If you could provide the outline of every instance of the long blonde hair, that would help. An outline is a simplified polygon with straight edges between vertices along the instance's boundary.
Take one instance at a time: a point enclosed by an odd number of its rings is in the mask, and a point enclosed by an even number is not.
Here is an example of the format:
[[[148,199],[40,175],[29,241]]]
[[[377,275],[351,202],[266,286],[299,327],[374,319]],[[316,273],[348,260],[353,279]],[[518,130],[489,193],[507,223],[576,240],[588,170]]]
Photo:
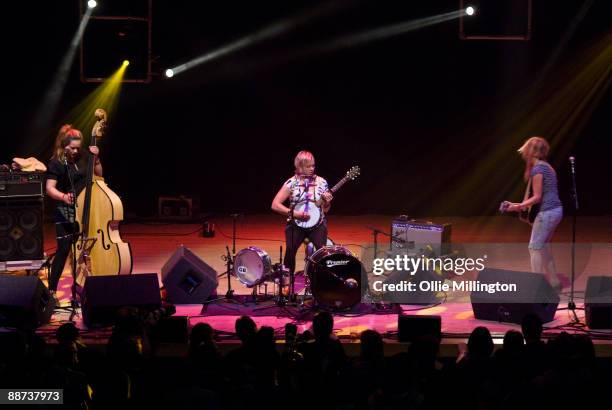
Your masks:
[[[527,139],[521,147],[517,150],[526,163],[524,175],[525,182],[529,179],[531,170],[537,161],[540,160],[545,161],[550,150],[550,145],[545,139],[539,136],[534,136]]]
[[[65,161],[65,148],[74,140],[81,140],[81,142],[83,138],[80,130],[73,128],[71,124],[64,124],[60,129],[57,136],[55,141],[55,145],[53,154],[52,159],[57,159],[61,161]]]

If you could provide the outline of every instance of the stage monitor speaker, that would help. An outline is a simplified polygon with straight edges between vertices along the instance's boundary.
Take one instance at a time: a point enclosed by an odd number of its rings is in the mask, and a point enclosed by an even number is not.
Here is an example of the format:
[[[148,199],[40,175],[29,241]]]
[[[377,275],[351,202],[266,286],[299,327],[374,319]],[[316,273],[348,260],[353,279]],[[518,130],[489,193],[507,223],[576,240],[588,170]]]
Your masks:
[[[82,313],[85,324],[90,328],[108,326],[114,324],[118,310],[123,307],[133,307],[148,311],[161,308],[161,298],[157,274],[151,273],[149,274],[115,275],[101,276],[90,276],[86,278],[82,298]]]
[[[6,199],[0,199],[0,261],[11,261],[40,260],[44,259],[43,232],[43,202],[42,198],[23,199]]]
[[[181,244],[162,268],[162,281],[164,285],[168,302],[186,304],[199,304],[204,302],[211,296],[218,286],[217,272],[187,248]]]
[[[32,329],[49,322],[54,309],[55,305],[47,289],[39,278],[35,276],[18,276],[5,274],[0,276],[0,326]]]
[[[441,316],[435,315],[408,315],[398,314],[398,336],[399,342],[413,342],[422,336],[430,335],[440,339],[441,337]]]
[[[592,329],[612,329],[612,277],[600,276],[594,276],[588,278],[585,296],[585,314],[587,326]]]
[[[472,290],[470,296],[473,311],[476,319],[487,320],[520,324],[527,314],[536,314],[544,324],[553,320],[560,300],[559,296],[542,274],[496,269],[484,269],[479,274],[476,281],[483,285],[492,285],[501,284],[516,285],[516,291],[498,292],[491,293],[484,289]]]

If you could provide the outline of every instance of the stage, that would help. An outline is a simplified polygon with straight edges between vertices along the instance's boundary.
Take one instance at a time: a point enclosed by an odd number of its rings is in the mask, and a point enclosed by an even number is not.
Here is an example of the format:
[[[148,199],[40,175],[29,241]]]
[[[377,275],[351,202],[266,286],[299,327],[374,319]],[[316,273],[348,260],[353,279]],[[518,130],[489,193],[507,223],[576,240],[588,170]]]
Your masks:
[[[163,265],[180,245],[184,245],[220,274],[217,294],[221,296],[227,292],[226,266],[221,257],[226,253],[226,246],[232,251],[232,218],[228,216],[210,216],[204,220],[215,224],[217,234],[212,238],[201,237],[201,223],[141,221],[124,223],[121,230],[123,239],[130,243],[133,257],[133,274],[159,273]],[[308,330],[313,313],[299,306],[276,307],[273,302],[260,295],[256,304],[251,301],[251,290],[231,276],[231,286],[238,298],[247,303],[243,305],[226,302],[215,302],[204,308],[200,304],[176,305],[176,316],[186,317],[190,327],[200,322],[208,323],[221,334],[221,349],[230,349],[238,343],[232,335],[236,318],[244,314],[252,315],[258,326],[272,326],[277,332],[279,343],[283,340],[284,324],[291,322],[297,323],[299,333]],[[510,216],[477,217],[448,217],[426,218],[436,223],[450,223],[452,227],[452,244],[493,243],[524,244],[524,254],[515,253],[507,256],[503,269],[529,271],[529,259],[526,247],[529,236],[529,226]],[[441,315],[443,336],[441,354],[448,357],[455,356],[458,343],[465,343],[470,332],[477,326],[487,326],[494,337],[497,345],[501,344],[504,333],[511,329],[521,330],[519,325],[474,319],[471,303],[454,301],[433,306],[400,305],[405,314]],[[580,272],[575,283],[575,298],[579,320],[584,324],[583,301],[587,275],[612,275],[608,270],[612,263],[612,241],[610,237],[612,217],[583,217],[578,219],[577,240],[579,249],[589,246],[588,260],[580,261]],[[351,311],[335,313],[335,334],[344,341],[350,354],[357,354],[359,333],[367,329],[375,329],[385,336],[387,354],[406,349],[397,340],[398,309],[377,308],[368,304],[360,304]],[[271,215],[246,215],[236,218],[236,252],[249,246],[256,246],[265,250],[274,263],[278,262],[280,246],[284,246],[284,218]],[[335,244],[345,246],[358,256],[366,246],[372,242],[372,227],[388,232],[393,216],[379,215],[339,216],[332,213],[328,220],[329,236]],[[582,326],[566,326],[572,321],[572,314],[567,310],[569,287],[564,287],[554,321],[545,324],[545,336],[549,337],[563,330],[570,332],[584,332],[589,330]],[[599,357],[612,356],[612,331],[590,332]],[[103,345],[110,333],[110,329],[86,330],[79,314],[76,321],[87,343]],[[51,341],[55,329],[69,318],[69,311],[58,311],[53,317],[51,323],[38,329]],[[562,249],[571,239],[571,219],[565,218],[555,234],[554,243]],[[58,295],[63,306],[69,304],[71,280],[70,273],[66,268],[61,280]],[[569,275],[568,255],[556,255],[558,271],[564,276]],[[53,226],[48,224],[44,232],[47,253],[53,252],[54,239]],[[184,354],[187,345],[175,344],[167,348],[167,355]],[[389,247],[389,238],[379,235],[378,240],[381,247]],[[299,249],[297,270],[303,270],[303,251]],[[303,291],[303,280],[298,275],[296,288]],[[271,282],[267,294],[272,295],[273,289]],[[41,280],[46,281],[45,273],[40,271]]]

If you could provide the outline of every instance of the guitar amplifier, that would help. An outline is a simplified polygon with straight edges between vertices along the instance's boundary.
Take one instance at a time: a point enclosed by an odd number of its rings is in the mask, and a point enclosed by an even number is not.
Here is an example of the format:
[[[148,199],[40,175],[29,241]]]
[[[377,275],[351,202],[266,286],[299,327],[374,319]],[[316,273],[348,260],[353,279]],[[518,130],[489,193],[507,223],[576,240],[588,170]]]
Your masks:
[[[44,178],[45,174],[42,172],[0,172],[0,198],[11,198],[34,197],[42,197],[44,192],[43,187]]]
[[[436,255],[445,255],[451,253],[451,224],[437,224],[427,221],[419,221],[402,216],[393,220],[391,226],[391,251],[404,252],[414,255],[427,255],[431,256]]]

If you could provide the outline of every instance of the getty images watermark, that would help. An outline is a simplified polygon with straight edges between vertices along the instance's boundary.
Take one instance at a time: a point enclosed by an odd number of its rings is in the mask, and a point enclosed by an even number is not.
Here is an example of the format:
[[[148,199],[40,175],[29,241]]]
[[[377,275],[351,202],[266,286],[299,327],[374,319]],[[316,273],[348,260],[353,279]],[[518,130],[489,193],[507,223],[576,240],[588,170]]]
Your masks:
[[[447,292],[451,291],[462,292],[485,292],[489,293],[506,292],[517,292],[517,284],[496,282],[492,283],[483,283],[478,280],[444,281],[432,275],[432,280],[424,280],[402,279],[401,276],[409,275],[413,277],[419,272],[432,272],[442,276],[442,272],[451,272],[458,276],[462,276],[467,272],[482,272],[485,268],[486,255],[480,258],[428,257],[424,255],[417,257],[404,254],[389,258],[375,258],[372,262],[372,274],[381,278],[371,282],[372,289],[377,292]],[[389,274],[398,276],[395,281]]]
[[[434,246],[416,244],[401,248],[373,243],[360,247],[360,258],[363,265],[361,286],[363,302],[375,301],[409,304],[468,303],[476,299],[488,303],[552,303],[560,297],[567,298],[573,278],[576,291],[583,292],[590,277],[610,275],[606,268],[612,255],[612,243],[597,244],[589,243],[551,243],[541,250],[530,250],[527,242],[501,242],[497,243],[456,243]],[[554,261],[555,272],[534,269],[533,263],[545,254]]]

